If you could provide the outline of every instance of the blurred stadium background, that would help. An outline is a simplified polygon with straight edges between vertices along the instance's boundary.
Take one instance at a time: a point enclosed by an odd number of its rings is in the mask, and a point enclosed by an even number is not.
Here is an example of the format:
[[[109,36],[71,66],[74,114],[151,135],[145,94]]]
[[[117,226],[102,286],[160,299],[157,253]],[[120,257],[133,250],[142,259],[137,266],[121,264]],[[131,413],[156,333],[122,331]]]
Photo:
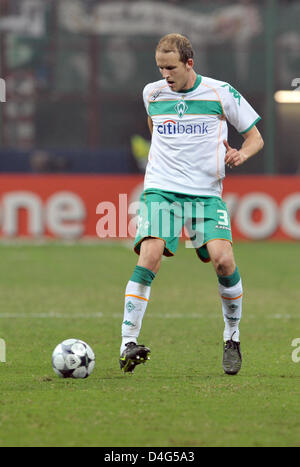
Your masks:
[[[300,164],[299,160],[300,92],[297,88],[300,84],[300,1],[284,0],[196,1],[156,0],[0,0],[0,76],[6,86],[6,96],[2,90],[0,106],[0,235],[4,238],[26,237],[33,238],[78,239],[88,237],[128,237],[127,220],[110,231],[102,218],[111,209],[115,209],[115,214],[127,212],[131,202],[136,200],[141,187],[149,144],[149,136],[142,99],[142,90],[145,84],[160,77],[154,61],[154,50],[159,37],[170,32],[179,32],[188,36],[194,45],[197,71],[201,74],[229,82],[247,98],[262,117],[258,127],[265,140],[264,151],[228,176],[224,185],[224,196],[231,214],[235,239],[279,239],[300,240]],[[230,129],[229,139],[232,146],[241,144],[241,137]]]

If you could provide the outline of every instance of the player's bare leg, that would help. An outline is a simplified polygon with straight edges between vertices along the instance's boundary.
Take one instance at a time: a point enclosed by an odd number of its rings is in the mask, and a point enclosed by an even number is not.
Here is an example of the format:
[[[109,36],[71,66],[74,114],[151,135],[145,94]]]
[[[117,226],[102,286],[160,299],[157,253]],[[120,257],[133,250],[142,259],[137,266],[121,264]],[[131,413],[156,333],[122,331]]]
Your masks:
[[[133,372],[136,365],[146,362],[150,357],[150,348],[137,344],[137,340],[141,329],[143,317],[150,299],[151,283],[159,269],[164,248],[164,241],[160,239],[148,238],[143,240],[140,250],[140,256],[136,267],[132,276],[127,285],[125,295],[124,317],[122,325],[122,340],[120,352],[120,368],[125,372]]]
[[[158,238],[153,238],[149,237],[144,240],[141,245],[140,254],[138,262],[138,266],[144,267],[153,271],[156,275],[159,270],[164,249],[165,244],[163,240]]]
[[[211,241],[207,243],[207,249],[209,253],[212,263],[218,276],[228,276],[234,273],[236,266],[232,247],[230,242],[226,240],[216,239]]]
[[[220,240],[213,240],[207,243],[207,249],[219,280],[218,287],[222,302],[222,308],[225,325],[224,334],[224,344],[223,365],[224,371],[228,374],[237,374],[241,367],[242,359],[240,348],[239,329],[239,324],[242,312],[242,297],[243,293],[242,282],[235,261],[232,247],[230,241]]]

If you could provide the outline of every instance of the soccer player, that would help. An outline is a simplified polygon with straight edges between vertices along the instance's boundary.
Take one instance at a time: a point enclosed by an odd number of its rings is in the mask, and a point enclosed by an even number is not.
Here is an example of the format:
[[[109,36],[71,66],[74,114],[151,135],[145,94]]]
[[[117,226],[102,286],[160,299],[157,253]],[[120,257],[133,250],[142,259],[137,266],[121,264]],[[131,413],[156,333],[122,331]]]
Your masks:
[[[241,367],[242,359],[240,346],[239,323],[241,318],[243,289],[240,273],[234,259],[229,215],[225,204],[222,200],[222,181],[225,175],[225,164],[230,168],[238,167],[262,149],[264,143],[256,124],[261,118],[240,93],[227,83],[203,76],[195,72],[192,45],[186,37],[178,34],[168,34],[159,41],[156,50],[156,62],[163,79],[146,85],[142,92],[152,138],[140,207],[138,228],[134,248],[139,257],[137,265],[126,287],[120,362],[121,370],[132,373],[136,365],[149,359],[150,349],[137,343],[143,319],[150,296],[151,285],[160,267],[162,255],[171,256],[175,254],[180,233],[184,224],[190,225],[191,237],[198,256],[203,262],[211,262],[216,272],[225,326],[224,333],[223,370],[228,374],[237,374]],[[227,139],[228,135],[227,120],[245,138],[240,149],[232,148]]]

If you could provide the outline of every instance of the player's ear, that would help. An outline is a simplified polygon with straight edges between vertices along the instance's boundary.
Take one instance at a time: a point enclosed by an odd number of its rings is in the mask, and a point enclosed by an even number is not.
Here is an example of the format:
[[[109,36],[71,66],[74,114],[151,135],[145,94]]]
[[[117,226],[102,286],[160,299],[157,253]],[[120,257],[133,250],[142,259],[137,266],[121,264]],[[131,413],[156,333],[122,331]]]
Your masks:
[[[187,60],[186,64],[187,70],[189,70],[193,68],[194,66],[194,60],[191,58]]]

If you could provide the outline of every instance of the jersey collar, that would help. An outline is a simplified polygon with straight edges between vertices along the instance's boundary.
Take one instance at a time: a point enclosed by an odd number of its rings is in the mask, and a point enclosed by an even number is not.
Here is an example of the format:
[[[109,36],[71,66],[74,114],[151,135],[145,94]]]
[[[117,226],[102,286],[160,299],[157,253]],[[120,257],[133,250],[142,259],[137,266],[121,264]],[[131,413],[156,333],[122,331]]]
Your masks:
[[[194,91],[200,84],[202,80],[202,76],[198,74],[197,75],[196,80],[193,87],[187,90],[182,90],[178,92],[179,94],[184,93],[184,94]]]

